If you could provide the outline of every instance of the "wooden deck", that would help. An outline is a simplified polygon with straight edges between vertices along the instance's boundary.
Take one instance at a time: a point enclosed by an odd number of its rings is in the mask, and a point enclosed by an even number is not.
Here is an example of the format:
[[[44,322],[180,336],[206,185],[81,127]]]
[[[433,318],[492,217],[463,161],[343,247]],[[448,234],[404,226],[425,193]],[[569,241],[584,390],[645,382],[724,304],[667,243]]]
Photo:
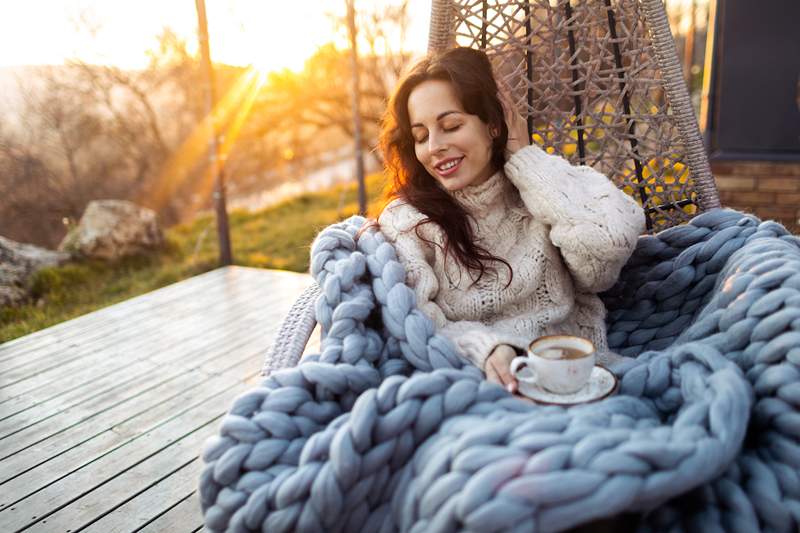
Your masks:
[[[312,282],[309,275],[228,266],[0,345],[0,531],[95,532],[165,531],[188,532],[202,529],[202,517],[195,489],[202,466],[199,456],[206,438],[216,433],[221,418],[237,395],[257,384],[264,355],[293,300]]]

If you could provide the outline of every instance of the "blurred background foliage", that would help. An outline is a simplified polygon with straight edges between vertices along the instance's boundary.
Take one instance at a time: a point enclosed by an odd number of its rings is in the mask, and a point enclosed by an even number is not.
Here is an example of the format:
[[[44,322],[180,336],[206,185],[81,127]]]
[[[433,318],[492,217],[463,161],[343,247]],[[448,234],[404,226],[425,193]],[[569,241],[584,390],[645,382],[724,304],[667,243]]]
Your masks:
[[[165,28],[148,54],[148,67],[130,71],[117,66],[91,64],[74,58],[64,65],[29,67],[18,73],[20,104],[13,115],[0,120],[0,196],[0,234],[14,240],[51,248],[56,247],[70,226],[76,223],[90,200],[109,198],[129,200],[156,211],[163,226],[184,222],[210,207],[210,194],[213,184],[207,168],[207,142],[202,125],[205,119],[205,82],[199,59],[184,39]],[[220,95],[215,117],[224,136],[222,144],[228,195],[235,200],[258,191],[267,191],[287,182],[301,181],[306,175],[339,159],[351,157],[353,132],[350,93],[350,51],[331,44],[320,47],[299,70],[264,71],[215,63],[216,93]],[[389,46],[387,34],[402,33],[409,23],[406,1],[367,4],[359,11],[361,42],[361,110],[365,151],[374,151],[377,127],[389,92],[411,55],[401,45]],[[345,21],[333,18],[334,31],[341,31]]]

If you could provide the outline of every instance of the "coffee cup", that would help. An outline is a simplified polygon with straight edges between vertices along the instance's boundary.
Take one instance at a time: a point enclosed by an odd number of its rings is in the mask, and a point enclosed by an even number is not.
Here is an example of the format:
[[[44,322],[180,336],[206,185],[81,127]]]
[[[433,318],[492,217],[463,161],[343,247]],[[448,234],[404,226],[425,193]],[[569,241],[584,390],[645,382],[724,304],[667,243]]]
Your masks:
[[[519,381],[540,387],[548,391],[558,394],[570,394],[578,391],[587,383],[595,365],[595,348],[592,342],[584,338],[566,335],[552,335],[538,338],[529,344],[527,355],[514,358],[511,363],[510,371]]]

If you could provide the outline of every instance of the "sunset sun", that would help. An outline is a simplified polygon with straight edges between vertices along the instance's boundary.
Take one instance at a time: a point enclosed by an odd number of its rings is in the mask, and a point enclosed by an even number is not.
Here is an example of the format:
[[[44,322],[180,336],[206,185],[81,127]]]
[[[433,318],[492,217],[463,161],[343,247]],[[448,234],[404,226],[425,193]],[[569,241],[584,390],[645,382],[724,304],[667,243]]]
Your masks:
[[[299,5],[287,3],[247,1],[235,2],[235,17],[231,15],[225,29],[214,27],[214,20],[210,18],[209,22],[212,35],[212,55],[214,61],[233,65],[250,66],[261,74],[286,69],[301,71],[304,63],[322,44],[333,41],[337,43],[337,37],[331,30],[331,22],[327,14],[338,16],[331,8],[336,5],[322,2],[307,2]],[[341,41],[341,45],[346,47],[346,41]]]

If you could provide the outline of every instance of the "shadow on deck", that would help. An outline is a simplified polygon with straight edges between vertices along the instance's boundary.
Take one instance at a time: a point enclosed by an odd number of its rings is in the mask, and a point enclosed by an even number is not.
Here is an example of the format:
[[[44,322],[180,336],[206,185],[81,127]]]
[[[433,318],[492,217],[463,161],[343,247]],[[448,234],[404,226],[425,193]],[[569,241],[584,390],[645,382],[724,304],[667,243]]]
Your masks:
[[[227,266],[0,345],[0,531],[194,531],[202,529],[202,517],[195,489],[202,466],[199,454],[206,439],[217,432],[219,421],[236,396],[257,384],[263,359],[284,317],[296,298],[313,280],[306,274]],[[308,350],[319,349],[314,336]]]

